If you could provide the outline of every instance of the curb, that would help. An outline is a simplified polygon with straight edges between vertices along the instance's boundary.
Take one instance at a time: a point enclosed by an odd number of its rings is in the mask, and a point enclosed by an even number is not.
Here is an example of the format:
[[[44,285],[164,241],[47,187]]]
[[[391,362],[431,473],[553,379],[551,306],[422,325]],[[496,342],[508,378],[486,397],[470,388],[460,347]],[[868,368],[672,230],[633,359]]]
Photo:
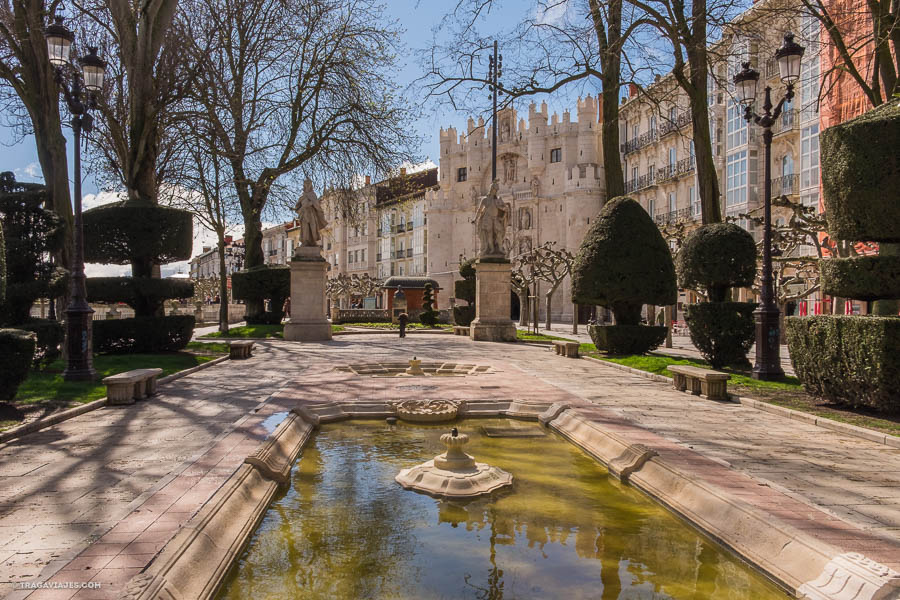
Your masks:
[[[70,409],[64,410],[43,419],[39,419],[21,426],[13,428],[0,434],[0,445],[9,441],[40,430],[103,407],[107,405],[107,397],[99,399]],[[156,384],[163,385],[224,361],[230,358],[227,356],[223,356],[203,364],[160,378]]]
[[[730,401],[761,411],[782,416],[789,419],[808,423],[826,429],[896,448],[900,448],[900,437],[866,428],[849,424],[823,417],[749,398],[729,394]],[[586,358],[616,369],[624,371],[659,382],[671,384],[672,379],[664,376],[632,368],[589,356],[583,356]]]
[[[333,336],[350,335],[388,334],[399,335],[399,330],[397,329],[388,330],[382,329],[373,329],[365,331],[357,330],[345,330],[331,333]],[[452,335],[453,331],[448,329],[424,330],[415,329],[415,330],[406,330],[406,335],[417,334],[435,334]]]

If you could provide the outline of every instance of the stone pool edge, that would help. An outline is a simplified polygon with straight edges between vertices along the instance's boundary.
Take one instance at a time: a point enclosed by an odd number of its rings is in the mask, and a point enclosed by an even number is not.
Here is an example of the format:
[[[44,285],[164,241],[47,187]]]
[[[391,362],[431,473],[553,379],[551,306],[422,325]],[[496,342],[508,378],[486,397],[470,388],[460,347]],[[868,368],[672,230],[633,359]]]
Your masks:
[[[892,584],[890,571],[858,554],[846,553],[787,524],[748,503],[667,464],[651,447],[630,442],[578,413],[578,405],[566,403],[551,404],[510,401],[470,401],[459,417],[505,417],[540,421],[605,465],[611,475],[641,490],[796,597],[817,600],[852,598],[860,600],[879,598]],[[159,553],[145,570],[130,580],[123,596],[126,600],[176,600],[213,598],[264,516],[279,487],[289,483],[291,468],[311,435],[320,424],[359,418],[384,418],[393,414],[384,402],[325,402],[296,406],[268,439],[260,445]]]

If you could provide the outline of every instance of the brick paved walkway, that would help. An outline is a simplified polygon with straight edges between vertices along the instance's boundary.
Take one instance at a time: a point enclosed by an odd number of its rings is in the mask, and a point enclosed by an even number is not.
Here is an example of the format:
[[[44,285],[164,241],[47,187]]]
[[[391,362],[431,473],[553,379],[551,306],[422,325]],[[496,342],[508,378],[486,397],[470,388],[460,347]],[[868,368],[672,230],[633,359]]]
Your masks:
[[[437,380],[449,397],[498,397],[552,401],[570,398],[591,418],[633,440],[656,444],[664,456],[793,524],[846,549],[859,551],[900,570],[900,450],[730,403],[717,403],[675,392],[668,386],[588,360],[573,360],[555,356],[548,349],[525,345],[476,343],[449,335],[415,335],[402,340],[386,335],[342,336],[327,344],[300,344],[276,341],[259,342],[254,359],[222,363],[162,387],[157,398],[128,407],[109,407],[0,446],[0,595],[10,592],[10,598],[116,598],[125,582],[140,571],[273,428],[282,413],[299,401],[423,396],[411,381],[345,377],[331,371],[336,365],[412,358],[471,362],[499,366],[499,374]],[[13,584],[50,578],[56,581],[95,581],[103,584],[101,590],[12,591]]]

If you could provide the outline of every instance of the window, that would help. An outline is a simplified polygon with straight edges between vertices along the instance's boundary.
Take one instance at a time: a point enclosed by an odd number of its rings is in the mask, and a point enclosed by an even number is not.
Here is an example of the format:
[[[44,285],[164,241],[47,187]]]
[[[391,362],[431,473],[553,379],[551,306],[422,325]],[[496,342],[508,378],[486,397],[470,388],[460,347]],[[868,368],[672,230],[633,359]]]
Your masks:
[[[800,85],[801,109],[800,118],[802,122],[813,120],[818,120],[818,96],[820,85],[820,77],[819,58],[817,54],[801,61]]]
[[[457,169],[457,181],[459,182],[463,182],[467,181],[467,169],[466,167],[462,167]]]
[[[819,184],[819,128],[818,123],[801,129],[801,160],[800,187],[803,189],[815,187],[817,188]]]
[[[556,163],[561,162],[561,148],[555,148],[551,149],[550,156],[550,163]]]
[[[801,195],[801,201],[804,206],[816,208],[818,211],[819,205],[818,188],[811,191]]]
[[[696,190],[694,186],[689,186],[688,191],[689,199],[691,211],[692,216],[697,216],[701,215],[701,204],[698,195],[696,194]]]
[[[632,140],[636,140],[639,136],[639,126],[640,125],[636,124],[632,126]]]
[[[670,167],[674,167],[677,161],[677,153],[675,147],[670,147],[668,153],[668,160]]]
[[[651,217],[655,215],[655,198],[649,198],[648,200],[648,204],[647,208],[648,212]]]
[[[668,193],[668,211],[671,213],[675,212],[677,203],[676,200],[676,193],[673,191]]]
[[[791,154],[786,154],[782,157],[781,164],[781,172],[783,177],[793,175],[794,171],[793,158]]]
[[[657,127],[657,119],[655,115],[651,115],[650,118],[650,132],[653,133],[656,131]]]
[[[632,181],[636,181],[638,179],[639,175],[639,167],[637,166],[633,166],[632,169]]]
[[[361,262],[365,262],[366,260],[365,256],[366,250],[364,249],[363,248],[360,252],[360,260]]]
[[[347,256],[348,257],[347,260],[348,264],[354,263],[353,262],[353,253],[350,251],[348,251]]]
[[[727,138],[726,142],[728,150],[747,144],[748,125],[743,116],[743,109],[741,105],[733,102],[728,108],[727,113]]]
[[[674,106],[669,108],[669,118],[670,122],[674,124],[676,121],[677,115],[677,111],[675,107]]]
[[[726,163],[726,207],[741,205],[747,203],[747,150],[742,151],[728,156]]]

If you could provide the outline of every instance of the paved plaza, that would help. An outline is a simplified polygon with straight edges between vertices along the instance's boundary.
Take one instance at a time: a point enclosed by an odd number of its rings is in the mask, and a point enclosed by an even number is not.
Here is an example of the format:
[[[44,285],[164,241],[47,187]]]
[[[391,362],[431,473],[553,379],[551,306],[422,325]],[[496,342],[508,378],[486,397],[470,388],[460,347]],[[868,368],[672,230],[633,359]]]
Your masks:
[[[224,362],[162,386],[157,397],[130,406],[102,408],[0,446],[0,594],[12,598],[120,598],[126,582],[146,567],[161,549],[275,427],[288,410],[298,404],[331,401],[341,402],[430,397],[496,399],[570,404],[600,427],[656,449],[668,463],[788,524],[845,550],[858,552],[895,569],[900,569],[900,450],[733,403],[719,403],[674,391],[667,385],[587,359],[574,360],[554,355],[545,345],[477,343],[447,334],[415,334],[401,340],[392,335],[342,335],[327,343],[258,342],[252,359]],[[404,361],[415,356],[426,361],[463,362],[494,367],[490,374],[428,380],[375,378],[334,371],[335,367],[380,361]],[[65,582],[99,582],[100,589],[31,590],[14,587],[45,580]]]

